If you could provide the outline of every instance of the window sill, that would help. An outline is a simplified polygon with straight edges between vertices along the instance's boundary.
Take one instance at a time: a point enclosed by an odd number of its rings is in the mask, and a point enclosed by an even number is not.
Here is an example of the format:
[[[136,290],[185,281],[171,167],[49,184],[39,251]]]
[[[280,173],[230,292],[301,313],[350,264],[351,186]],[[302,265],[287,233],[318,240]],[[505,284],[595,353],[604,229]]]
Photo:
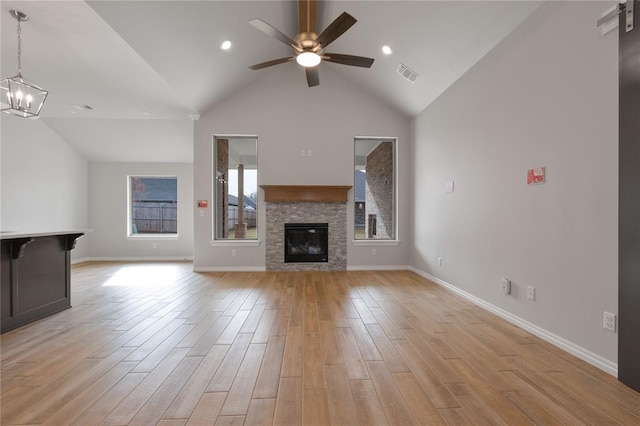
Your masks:
[[[133,235],[127,235],[125,239],[130,240],[159,241],[178,240],[178,234],[167,235],[165,234],[137,234]]]
[[[397,246],[400,244],[400,240],[367,239],[369,240],[352,240],[352,245],[356,247],[363,246]]]
[[[238,240],[230,239],[228,240],[214,240],[210,241],[210,246],[220,246],[225,247],[232,246],[236,246],[255,247],[260,245],[261,241],[259,240]]]

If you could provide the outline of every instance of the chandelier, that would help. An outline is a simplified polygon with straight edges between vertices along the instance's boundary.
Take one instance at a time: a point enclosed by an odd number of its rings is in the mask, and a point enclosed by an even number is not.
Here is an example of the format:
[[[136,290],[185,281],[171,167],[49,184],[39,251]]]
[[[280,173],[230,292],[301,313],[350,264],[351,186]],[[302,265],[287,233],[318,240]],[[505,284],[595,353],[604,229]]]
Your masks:
[[[21,22],[28,20],[28,15],[16,10],[10,10],[10,14],[17,20],[17,49],[18,71],[17,75],[13,77],[2,79],[0,82],[0,93],[1,111],[11,114],[26,118],[37,117],[49,92],[26,80],[22,77],[21,54]]]

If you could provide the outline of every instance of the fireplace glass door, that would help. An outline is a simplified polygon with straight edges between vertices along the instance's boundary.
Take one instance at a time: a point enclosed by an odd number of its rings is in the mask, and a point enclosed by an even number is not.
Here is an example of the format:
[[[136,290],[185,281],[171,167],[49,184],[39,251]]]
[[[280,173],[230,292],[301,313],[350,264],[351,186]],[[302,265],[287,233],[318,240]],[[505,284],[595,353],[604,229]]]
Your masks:
[[[294,262],[328,262],[328,223],[285,223],[285,263]]]

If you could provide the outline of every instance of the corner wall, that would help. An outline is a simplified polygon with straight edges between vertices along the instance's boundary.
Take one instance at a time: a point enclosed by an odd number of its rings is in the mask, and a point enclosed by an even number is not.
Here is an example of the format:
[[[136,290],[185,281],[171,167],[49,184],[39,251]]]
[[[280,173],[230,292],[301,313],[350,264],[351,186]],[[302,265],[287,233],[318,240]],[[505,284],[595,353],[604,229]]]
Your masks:
[[[617,312],[618,141],[618,50],[617,31],[602,37],[594,23],[613,2],[547,2],[413,121],[414,143],[412,151],[414,189],[412,266],[569,343],[603,364],[617,368],[617,334],[602,329],[603,311]],[[546,184],[526,186],[527,169],[546,166]],[[500,292],[501,276],[513,281],[513,293],[508,297]],[[526,300],[527,286],[536,287],[536,301]],[[455,193],[444,193],[445,182],[455,180]],[[438,257],[443,257],[443,266],[438,266]]]
[[[87,205],[88,191],[88,163],[77,151],[50,129],[42,119],[32,120],[8,115],[3,113],[1,117],[1,229],[7,231],[29,232],[88,228],[88,209]],[[79,239],[76,248],[70,252],[72,260],[87,258],[89,234]]]

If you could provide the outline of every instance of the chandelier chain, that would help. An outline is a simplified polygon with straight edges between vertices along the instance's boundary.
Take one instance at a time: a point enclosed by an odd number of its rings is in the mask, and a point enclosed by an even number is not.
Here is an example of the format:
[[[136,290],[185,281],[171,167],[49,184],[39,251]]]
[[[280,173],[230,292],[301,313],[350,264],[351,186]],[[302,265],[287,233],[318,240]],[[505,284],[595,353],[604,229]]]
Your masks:
[[[21,19],[17,19],[18,22],[17,27],[17,49],[18,69],[18,74],[21,75]]]

